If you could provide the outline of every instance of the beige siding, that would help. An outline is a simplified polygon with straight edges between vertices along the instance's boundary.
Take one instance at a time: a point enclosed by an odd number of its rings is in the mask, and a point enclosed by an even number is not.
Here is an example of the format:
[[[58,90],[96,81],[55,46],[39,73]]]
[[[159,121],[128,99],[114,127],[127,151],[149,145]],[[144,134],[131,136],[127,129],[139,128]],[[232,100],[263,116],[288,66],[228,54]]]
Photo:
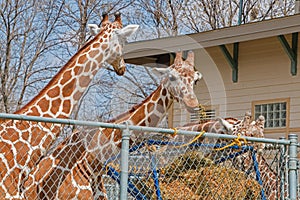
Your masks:
[[[296,133],[300,133],[300,72],[299,65],[300,39],[298,46],[298,75],[293,77],[290,73],[290,68],[291,64],[289,59],[277,37],[272,37],[253,41],[241,42],[239,46],[239,70],[237,83],[232,83],[232,73],[231,68],[221,51],[219,47],[214,47],[195,51],[196,61],[196,68],[202,73],[204,78],[195,88],[200,103],[204,105],[215,105],[219,106],[219,114],[223,117],[227,116],[241,118],[245,112],[252,109],[252,102],[282,98],[289,98],[290,102],[290,110],[289,117],[290,121],[288,130],[274,133],[267,130],[267,137],[277,138],[290,132]],[[178,116],[174,113],[174,125],[183,124],[183,117]],[[180,113],[175,105],[174,111]],[[286,39],[291,40],[291,35],[288,35]],[[232,46],[228,45],[228,49],[232,49]]]

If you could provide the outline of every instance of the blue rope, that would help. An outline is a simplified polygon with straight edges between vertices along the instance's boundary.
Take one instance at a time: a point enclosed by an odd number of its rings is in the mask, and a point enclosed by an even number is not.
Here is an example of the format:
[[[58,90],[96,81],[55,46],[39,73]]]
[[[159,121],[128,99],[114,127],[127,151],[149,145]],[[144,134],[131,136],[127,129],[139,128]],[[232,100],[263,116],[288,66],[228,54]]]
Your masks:
[[[256,175],[256,179],[260,185],[263,186],[263,182],[262,182],[260,173],[257,160],[256,157],[256,152],[252,150],[252,156],[254,168]],[[266,200],[266,198],[263,187],[262,187],[261,194],[262,200]]]
[[[152,155],[151,158],[152,174],[153,174],[154,184],[156,192],[157,200],[162,200],[161,192],[160,190],[159,183],[159,179],[157,171],[156,160],[154,155]]]

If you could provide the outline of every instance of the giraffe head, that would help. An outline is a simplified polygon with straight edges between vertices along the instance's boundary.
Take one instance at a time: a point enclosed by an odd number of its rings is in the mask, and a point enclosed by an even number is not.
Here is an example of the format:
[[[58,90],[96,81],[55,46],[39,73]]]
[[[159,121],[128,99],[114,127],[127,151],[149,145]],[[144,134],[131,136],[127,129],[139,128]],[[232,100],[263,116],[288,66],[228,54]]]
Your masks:
[[[126,41],[126,38],[132,34],[138,29],[139,25],[129,25],[123,28],[121,20],[121,16],[118,11],[115,15],[115,21],[111,23],[108,18],[108,15],[105,13],[101,22],[101,28],[94,24],[89,24],[90,31],[92,35],[95,35],[95,37],[101,44],[101,48],[103,52],[105,52],[103,59],[104,62],[106,62],[112,66],[118,75],[122,75],[125,73],[126,69],[125,63],[123,57],[124,45]]]
[[[194,53],[190,51],[185,61],[182,58],[182,52],[178,52],[175,57],[174,64],[167,68],[158,68],[153,71],[158,75],[162,75],[165,77],[162,82],[163,86],[167,89],[172,98],[178,102],[184,104],[186,108],[189,112],[193,112],[195,108],[197,108],[199,104],[196,96],[194,92],[193,87],[196,81],[200,80],[202,77],[201,72],[195,71],[194,64]]]

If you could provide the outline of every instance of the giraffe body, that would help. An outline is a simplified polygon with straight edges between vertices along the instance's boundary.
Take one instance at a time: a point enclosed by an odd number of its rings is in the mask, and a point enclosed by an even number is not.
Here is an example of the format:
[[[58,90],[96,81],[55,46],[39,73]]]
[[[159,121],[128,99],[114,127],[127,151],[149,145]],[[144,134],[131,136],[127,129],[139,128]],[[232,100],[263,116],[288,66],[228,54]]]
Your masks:
[[[118,74],[123,74],[125,71],[124,61],[122,57],[125,38],[136,30],[138,26],[133,25],[123,28],[118,15],[115,21],[111,23],[105,20],[100,32],[91,40],[84,45],[67,63],[54,77],[43,90],[21,109],[14,113],[18,114],[56,118],[68,118],[87,87],[96,73],[102,66],[106,62],[112,65]],[[60,133],[62,126],[57,124],[44,123],[12,120],[4,120],[0,125],[0,199],[16,199],[21,198],[20,193],[20,187],[27,178],[29,173],[37,164]]]

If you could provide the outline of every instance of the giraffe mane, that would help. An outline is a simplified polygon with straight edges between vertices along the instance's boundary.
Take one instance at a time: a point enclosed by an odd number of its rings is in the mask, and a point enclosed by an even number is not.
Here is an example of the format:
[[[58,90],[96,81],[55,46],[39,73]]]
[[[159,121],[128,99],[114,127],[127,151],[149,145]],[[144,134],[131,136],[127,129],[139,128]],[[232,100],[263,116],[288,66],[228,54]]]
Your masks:
[[[132,107],[131,108],[131,109],[115,117],[105,122],[109,123],[120,122],[123,120],[126,120],[129,116],[139,108],[146,102],[150,99],[151,99],[154,94],[155,93],[162,88],[162,84],[160,84],[157,88],[156,90],[155,90],[147,97],[140,103],[137,104]]]
[[[88,47],[96,40],[106,31],[108,26],[104,26],[106,27],[100,31],[94,38],[90,40],[73,55],[68,61],[54,76],[42,90],[32,99],[20,109],[14,112],[16,114],[20,113],[25,110],[30,106],[31,106],[34,100],[35,99],[40,96],[43,96],[47,91],[50,87],[50,85],[51,85],[57,81],[59,74],[71,65],[72,65],[76,62],[76,58],[82,53],[85,52]]]

